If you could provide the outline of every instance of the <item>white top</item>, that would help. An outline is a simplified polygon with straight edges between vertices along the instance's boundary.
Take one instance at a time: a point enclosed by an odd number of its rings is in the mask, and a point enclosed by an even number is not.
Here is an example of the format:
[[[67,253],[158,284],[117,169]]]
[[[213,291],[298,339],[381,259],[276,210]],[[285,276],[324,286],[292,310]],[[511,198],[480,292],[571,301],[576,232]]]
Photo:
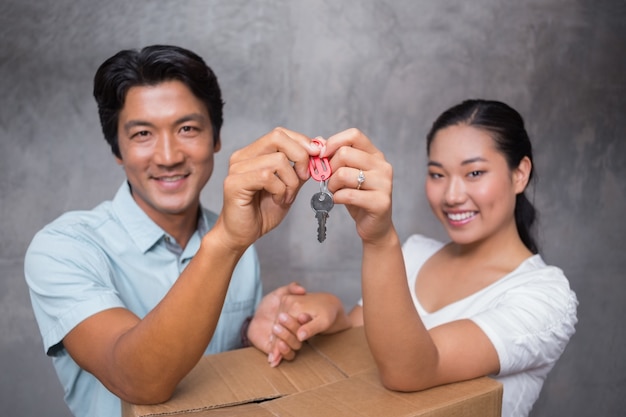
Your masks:
[[[443,247],[443,243],[418,235],[412,235],[405,243],[402,248],[411,296],[423,322],[428,329],[460,319],[470,319],[484,331],[496,349],[500,363],[500,372],[492,377],[502,383],[504,388],[502,414],[506,417],[524,417],[528,415],[541,390],[545,378],[563,352],[569,340],[575,331],[577,299],[561,269],[546,265],[539,254],[532,256],[520,264],[514,271],[476,293],[448,305],[430,314],[419,303],[415,291],[418,272],[427,259]]]

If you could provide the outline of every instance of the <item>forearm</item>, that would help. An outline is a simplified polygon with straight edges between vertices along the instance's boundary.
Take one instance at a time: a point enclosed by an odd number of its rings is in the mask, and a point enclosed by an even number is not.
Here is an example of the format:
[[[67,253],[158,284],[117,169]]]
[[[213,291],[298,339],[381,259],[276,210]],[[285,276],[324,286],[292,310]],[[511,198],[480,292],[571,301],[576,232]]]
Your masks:
[[[393,227],[385,238],[374,243],[363,243],[362,289],[363,293],[363,315],[367,340],[380,372],[383,383],[389,388],[400,390],[415,390],[425,388],[421,379],[428,380],[434,372],[438,359],[437,349],[415,309],[407,284],[406,272],[399,239]]]
[[[179,382],[195,365],[204,352],[214,333],[221,311],[232,273],[243,251],[233,251],[222,248],[208,234],[203,241],[198,252],[161,302],[142,320],[126,332],[118,339],[112,352],[112,363],[116,370],[115,385],[126,399],[136,403],[150,402],[159,402],[168,399]]]

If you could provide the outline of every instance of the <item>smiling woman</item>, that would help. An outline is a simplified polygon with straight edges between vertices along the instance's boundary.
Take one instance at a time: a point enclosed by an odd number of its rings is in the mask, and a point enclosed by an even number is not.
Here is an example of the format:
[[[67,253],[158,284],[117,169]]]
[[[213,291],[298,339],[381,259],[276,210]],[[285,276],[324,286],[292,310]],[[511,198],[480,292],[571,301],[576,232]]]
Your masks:
[[[517,241],[517,228],[513,214],[517,195],[524,192],[532,169],[532,163],[528,156],[524,156],[516,167],[510,168],[488,132],[482,129],[463,124],[449,126],[438,131],[429,149],[429,171],[426,183],[426,194],[432,210],[446,229],[452,240],[460,244],[467,244],[480,241],[487,242],[495,248],[500,246],[501,242]],[[519,261],[531,255],[528,248],[524,247],[523,242],[519,241]]]
[[[502,416],[527,416],[538,397],[547,374],[561,355],[575,330],[577,299],[562,271],[557,267],[546,265],[540,255],[531,233],[536,211],[523,193],[533,176],[532,148],[520,114],[504,103],[485,100],[468,100],[444,112],[434,123],[427,137],[428,163],[426,194],[433,212],[447,231],[450,240],[447,244],[414,234],[401,246],[391,219],[391,170],[367,171],[368,192],[380,194],[361,203],[355,198],[353,204],[368,212],[368,216],[358,216],[358,210],[351,208],[363,243],[362,287],[363,299],[350,315],[354,324],[363,324],[384,385],[393,390],[413,391],[490,374],[504,385]],[[372,166],[371,161],[353,159],[352,166]],[[387,203],[367,208],[372,200]],[[368,178],[388,179],[377,184]],[[340,191],[335,191],[336,201],[341,200]],[[332,137],[326,145],[333,147]]]

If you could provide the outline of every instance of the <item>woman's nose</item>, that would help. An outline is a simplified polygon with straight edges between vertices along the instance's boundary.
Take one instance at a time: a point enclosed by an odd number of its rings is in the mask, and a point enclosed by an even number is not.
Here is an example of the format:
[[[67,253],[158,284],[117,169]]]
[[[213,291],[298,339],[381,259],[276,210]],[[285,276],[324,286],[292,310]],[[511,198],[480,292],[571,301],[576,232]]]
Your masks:
[[[445,193],[445,200],[446,204],[451,205],[457,205],[463,203],[465,200],[466,196],[464,183],[463,183],[462,179],[452,177],[448,183]]]

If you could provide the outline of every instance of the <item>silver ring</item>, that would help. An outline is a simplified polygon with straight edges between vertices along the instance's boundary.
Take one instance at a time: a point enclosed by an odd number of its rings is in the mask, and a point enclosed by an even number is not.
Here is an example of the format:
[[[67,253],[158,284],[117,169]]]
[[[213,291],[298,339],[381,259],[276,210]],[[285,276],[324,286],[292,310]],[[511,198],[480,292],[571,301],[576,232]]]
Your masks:
[[[365,180],[366,179],[362,170],[359,170],[359,173],[357,179],[357,185],[356,190],[360,190],[361,187]]]

